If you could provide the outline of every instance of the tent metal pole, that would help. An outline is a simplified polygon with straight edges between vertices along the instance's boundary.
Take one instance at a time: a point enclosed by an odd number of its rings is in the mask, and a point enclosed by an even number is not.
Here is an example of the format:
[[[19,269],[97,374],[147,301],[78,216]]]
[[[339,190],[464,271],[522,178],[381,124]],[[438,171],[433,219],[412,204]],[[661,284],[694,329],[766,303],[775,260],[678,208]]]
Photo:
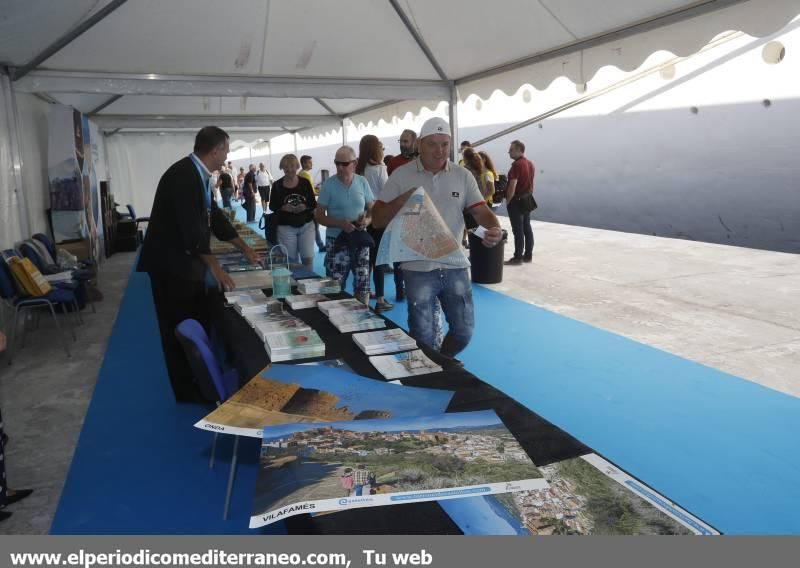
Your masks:
[[[398,0],[388,0],[393,8],[417,44],[441,79],[446,82],[449,79],[443,69],[434,56],[433,53],[418,30],[401,7]]]
[[[21,238],[31,234],[31,220],[27,196],[27,189],[24,184],[23,172],[24,168],[23,158],[21,153],[22,143],[19,130],[18,111],[15,90],[9,76],[4,74],[0,79],[6,103],[5,108],[9,133],[10,149],[15,188],[12,190],[16,195],[20,220]]]
[[[459,98],[458,93],[458,88],[454,81],[450,83],[450,91],[449,106],[448,110],[451,129],[450,159],[455,162],[456,153],[460,142],[458,118],[458,102]]]
[[[294,150],[295,156],[298,152],[298,135],[296,131],[295,131],[291,134],[293,134],[293,140]]]
[[[272,156],[271,140],[267,142],[268,156],[269,169],[270,173],[273,171]]]
[[[123,97],[125,95],[113,95],[106,101],[100,105],[89,112],[87,116],[91,117],[112,104]]]
[[[339,118],[341,116],[337,113],[326,103],[319,97],[314,97],[314,100],[321,106],[329,113],[333,116]]]
[[[128,0],[113,0],[90,17],[46,48],[23,67],[19,68],[14,71],[13,80],[16,81],[20,79],[36,68],[42,63],[54,55],[74,40],[93,27],[113,12]]]
[[[347,145],[347,118],[343,118],[341,121],[342,137],[342,146]]]

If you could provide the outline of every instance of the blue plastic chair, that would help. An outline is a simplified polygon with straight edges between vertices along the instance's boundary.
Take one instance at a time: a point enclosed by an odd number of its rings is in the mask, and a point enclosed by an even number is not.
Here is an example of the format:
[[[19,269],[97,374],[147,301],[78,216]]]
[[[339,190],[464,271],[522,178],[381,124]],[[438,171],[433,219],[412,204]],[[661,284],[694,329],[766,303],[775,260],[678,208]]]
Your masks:
[[[0,259],[0,297],[5,305],[15,313],[11,325],[8,352],[9,365],[12,363],[16,339],[16,331],[18,327],[18,315],[26,310],[45,307],[49,309],[57,329],[62,336],[62,343],[67,355],[71,357],[68,343],[61,333],[61,327],[54,308],[59,305],[66,315],[68,306],[74,306],[76,301],[74,293],[67,289],[54,289],[46,295],[38,297],[29,296],[20,291],[12,272],[3,255]],[[73,340],[78,340],[75,331],[71,328]],[[26,330],[23,326],[23,347]]]
[[[131,218],[136,225],[137,235],[140,242],[142,242],[144,233],[139,227],[140,223],[149,223],[150,217],[137,217],[134,208],[132,204],[127,204],[126,207],[128,210]]]
[[[82,309],[85,305],[90,300],[87,283],[90,278],[86,272],[80,271],[61,270],[57,265],[47,265],[44,260],[39,254],[34,247],[24,241],[19,246],[19,254],[29,259],[43,275],[49,275],[70,272],[71,280],[52,283],[51,285],[57,288],[64,288],[72,290],[75,292],[78,308]],[[82,317],[79,310],[77,313],[78,319],[82,324]],[[91,305],[93,312],[97,312],[92,301]]]
[[[85,301],[79,303],[82,305],[88,302],[92,308],[92,312],[96,314],[96,307],[88,288],[88,283],[92,277],[92,273],[90,269],[86,268],[78,268],[72,271],[72,279],[82,285],[84,298],[78,298]],[[31,237],[43,244],[50,254],[53,259],[57,259],[57,251],[53,242],[44,233],[36,233]],[[96,263],[90,259],[79,260],[82,266],[92,266]],[[41,272],[42,268],[37,264],[35,260],[26,254],[37,266]],[[19,246],[22,250],[22,245]],[[21,251],[25,254],[24,250]]]
[[[46,235],[42,233],[37,233],[32,235],[32,239],[35,239],[43,244],[47,249],[53,259],[57,261],[57,250],[55,245],[51,239]],[[79,259],[80,263],[85,266],[92,266],[96,263],[93,259]]]
[[[239,381],[237,372],[233,369],[227,371],[223,370],[213,352],[210,341],[202,325],[194,319],[186,319],[176,327],[175,334],[185,353],[189,362],[191,370],[203,396],[211,400],[216,400],[218,405],[225,401],[238,390]],[[233,452],[227,490],[224,507],[223,518],[227,520],[237,462],[239,437],[235,436]],[[215,431],[213,438],[209,468],[213,468],[218,435]]]

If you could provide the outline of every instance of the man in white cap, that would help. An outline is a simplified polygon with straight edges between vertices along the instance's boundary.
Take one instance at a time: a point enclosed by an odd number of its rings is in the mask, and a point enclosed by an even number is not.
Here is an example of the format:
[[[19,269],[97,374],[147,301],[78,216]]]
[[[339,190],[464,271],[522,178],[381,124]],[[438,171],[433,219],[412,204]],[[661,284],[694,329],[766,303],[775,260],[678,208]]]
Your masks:
[[[490,248],[501,242],[502,234],[497,218],[486,204],[471,173],[449,160],[451,137],[449,124],[442,118],[435,117],[428,120],[422,126],[419,137],[419,157],[393,172],[373,207],[373,226],[385,227],[403,206],[416,188],[423,186],[455,238],[459,242],[464,229],[464,212],[469,212],[479,225],[487,229],[482,243]],[[468,268],[458,268],[431,261],[403,262],[408,304],[408,319],[411,336],[453,358],[468,345],[474,330],[474,311],[470,276]],[[445,314],[449,329],[440,346],[437,337],[437,300]]]

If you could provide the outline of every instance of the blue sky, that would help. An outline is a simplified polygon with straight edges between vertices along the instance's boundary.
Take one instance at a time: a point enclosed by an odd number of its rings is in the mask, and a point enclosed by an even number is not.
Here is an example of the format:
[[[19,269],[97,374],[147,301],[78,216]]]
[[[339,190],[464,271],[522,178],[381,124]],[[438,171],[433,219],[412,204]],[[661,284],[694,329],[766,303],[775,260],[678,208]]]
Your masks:
[[[391,412],[393,416],[414,416],[439,414],[445,411],[453,395],[452,391],[396,385],[377,380],[365,378],[348,371],[324,366],[298,365],[275,365],[261,373],[262,377],[286,383],[294,383],[306,388],[320,389],[340,396],[339,407],[346,405],[355,415],[365,410],[383,410]]]

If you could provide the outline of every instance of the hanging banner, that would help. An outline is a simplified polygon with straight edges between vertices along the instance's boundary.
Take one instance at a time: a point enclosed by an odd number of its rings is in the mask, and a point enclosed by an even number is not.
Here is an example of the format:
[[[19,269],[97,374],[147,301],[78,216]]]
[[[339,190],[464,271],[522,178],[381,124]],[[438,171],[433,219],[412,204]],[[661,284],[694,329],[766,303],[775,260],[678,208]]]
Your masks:
[[[80,113],[62,105],[51,105],[49,121],[48,169],[53,237],[57,243],[82,238],[84,210],[84,198],[82,172],[83,158],[82,127],[80,121]],[[80,147],[80,154],[76,149]]]
[[[88,242],[91,258],[98,259],[101,244],[99,228],[102,224],[100,213],[100,203],[97,179],[94,170],[95,157],[98,153],[92,145],[88,118],[82,115],[79,111],[63,105],[51,105],[49,121],[48,169],[53,237],[57,243],[84,239]]]

